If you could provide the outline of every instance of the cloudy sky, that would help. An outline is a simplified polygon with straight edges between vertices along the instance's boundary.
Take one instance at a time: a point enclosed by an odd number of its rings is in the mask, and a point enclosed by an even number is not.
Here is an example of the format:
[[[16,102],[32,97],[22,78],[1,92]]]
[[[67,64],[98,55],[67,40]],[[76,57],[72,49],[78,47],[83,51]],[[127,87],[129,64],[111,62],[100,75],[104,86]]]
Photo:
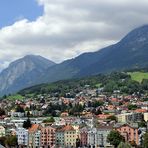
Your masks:
[[[114,43],[118,41],[130,31],[135,28],[143,25],[148,23],[148,0],[1,0],[0,3],[0,70],[4,68],[12,61],[25,55],[30,54],[34,54],[41,55],[54,61],[58,63],[62,61],[76,56],[84,52],[95,51],[101,48]]]

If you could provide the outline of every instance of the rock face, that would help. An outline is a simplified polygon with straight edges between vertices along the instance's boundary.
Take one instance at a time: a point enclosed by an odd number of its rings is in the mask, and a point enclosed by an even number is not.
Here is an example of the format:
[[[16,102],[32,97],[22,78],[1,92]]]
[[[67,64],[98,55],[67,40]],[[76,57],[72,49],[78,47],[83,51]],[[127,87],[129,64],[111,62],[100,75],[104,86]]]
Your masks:
[[[37,84],[38,80],[39,77],[45,73],[46,69],[54,65],[55,65],[55,63],[40,56],[30,55],[28,55],[23,58],[17,60],[11,63],[6,69],[1,72],[0,77],[0,93],[1,95],[15,92],[26,87],[31,86],[35,84]]]

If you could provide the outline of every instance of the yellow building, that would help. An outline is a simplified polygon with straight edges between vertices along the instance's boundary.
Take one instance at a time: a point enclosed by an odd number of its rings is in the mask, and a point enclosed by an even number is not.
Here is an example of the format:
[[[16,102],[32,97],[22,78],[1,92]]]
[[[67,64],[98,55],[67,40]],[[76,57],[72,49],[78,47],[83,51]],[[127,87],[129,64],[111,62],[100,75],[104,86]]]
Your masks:
[[[123,123],[132,122],[136,122],[141,121],[143,117],[142,114],[143,113],[130,112],[132,113],[126,113],[117,115],[118,122]]]
[[[2,126],[0,126],[0,137],[6,136],[5,135],[5,128]]]
[[[76,146],[76,142],[77,136],[76,131],[72,126],[68,125],[66,126],[65,126],[63,130],[64,130],[64,136],[65,146],[68,147],[75,147]]]
[[[120,114],[116,116],[118,117],[117,118],[118,122],[125,123],[126,121],[126,114]]]

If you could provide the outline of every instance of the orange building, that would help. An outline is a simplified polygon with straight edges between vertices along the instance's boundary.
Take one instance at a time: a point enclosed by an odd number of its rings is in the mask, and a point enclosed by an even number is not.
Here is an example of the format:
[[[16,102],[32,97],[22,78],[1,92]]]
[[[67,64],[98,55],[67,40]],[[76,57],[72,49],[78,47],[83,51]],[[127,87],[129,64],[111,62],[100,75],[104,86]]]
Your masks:
[[[119,131],[122,136],[124,136],[125,140],[125,141],[132,142],[130,141],[135,141],[136,144],[139,145],[139,141],[138,130],[138,124],[136,123],[132,123],[134,124],[116,124],[115,126],[115,130]]]
[[[48,126],[46,127],[41,128],[41,143],[42,147],[51,147],[55,145],[55,131],[56,129],[54,127]]]

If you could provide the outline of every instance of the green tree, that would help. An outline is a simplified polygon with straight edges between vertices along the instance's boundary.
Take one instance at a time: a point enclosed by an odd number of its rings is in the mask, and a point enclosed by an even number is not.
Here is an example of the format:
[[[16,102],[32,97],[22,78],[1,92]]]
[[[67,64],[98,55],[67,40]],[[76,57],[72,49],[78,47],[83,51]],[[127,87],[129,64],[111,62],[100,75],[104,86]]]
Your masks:
[[[5,141],[5,144],[10,147],[13,146],[17,146],[17,137],[15,136],[8,136]]]
[[[112,121],[117,121],[117,117],[113,115],[111,117],[110,115],[107,119],[111,120]]]
[[[143,148],[148,148],[148,132],[144,134],[143,139]]]
[[[0,109],[0,116],[5,115],[5,110],[1,108]]]
[[[146,127],[147,125],[145,121],[142,121],[138,123],[138,126],[141,127]]]
[[[120,142],[120,143],[117,148],[131,148],[131,145],[129,143],[125,142]]]
[[[129,104],[128,107],[129,110],[136,110],[137,109],[137,105],[131,104]]]
[[[23,127],[24,128],[26,128],[27,129],[31,127],[32,125],[30,119],[28,118],[25,122],[24,120]]]
[[[108,142],[111,142],[109,143],[115,146],[115,148],[121,143],[119,142],[124,142],[124,137],[117,131],[116,130],[112,130],[107,137]]]
[[[22,107],[18,105],[16,108],[16,112],[19,112],[24,113],[25,112],[23,107]]]
[[[48,123],[55,122],[54,118],[53,117],[52,115],[51,117],[44,120],[43,119],[43,123]]]

